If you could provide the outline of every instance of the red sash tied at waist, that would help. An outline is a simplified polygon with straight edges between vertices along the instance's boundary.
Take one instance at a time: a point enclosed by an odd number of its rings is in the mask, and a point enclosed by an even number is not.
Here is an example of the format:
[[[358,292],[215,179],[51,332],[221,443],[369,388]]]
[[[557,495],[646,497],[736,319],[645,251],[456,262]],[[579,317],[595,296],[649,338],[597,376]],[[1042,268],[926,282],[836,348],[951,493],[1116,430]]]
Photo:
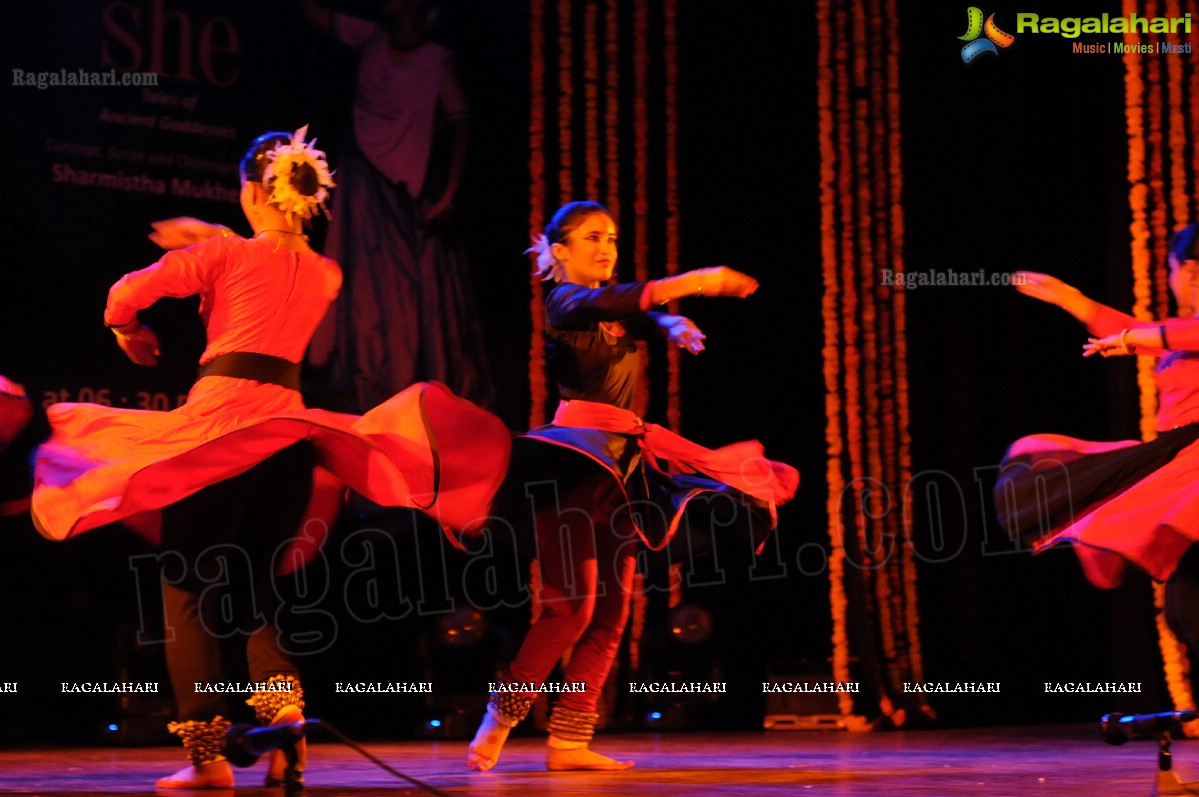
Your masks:
[[[652,458],[670,460],[686,473],[698,472],[772,505],[782,504],[793,497],[799,482],[799,471],[787,464],[766,459],[763,446],[756,440],[738,442],[715,449],[710,449],[692,442],[662,426],[645,422],[632,412],[610,404],[580,400],[561,401],[552,423],[564,427],[598,429],[602,431],[636,436],[644,452]]]

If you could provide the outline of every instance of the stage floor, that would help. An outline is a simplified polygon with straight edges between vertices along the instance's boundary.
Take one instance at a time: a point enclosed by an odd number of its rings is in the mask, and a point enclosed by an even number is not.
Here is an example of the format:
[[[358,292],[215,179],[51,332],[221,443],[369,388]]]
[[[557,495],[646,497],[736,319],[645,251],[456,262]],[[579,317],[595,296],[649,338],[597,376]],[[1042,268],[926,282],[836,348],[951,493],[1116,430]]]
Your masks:
[[[366,749],[392,767],[452,795],[575,796],[608,795],[792,797],[796,795],[880,795],[894,797],[973,794],[1024,797],[1030,795],[1149,796],[1156,778],[1156,744],[1144,740],[1113,748],[1101,742],[1095,726],[861,733],[804,731],[726,734],[637,734],[602,736],[594,747],[618,758],[634,758],[638,766],[623,773],[551,773],[544,770],[544,744],[536,738],[512,739],[498,767],[487,773],[468,772],[462,763],[467,743],[438,741],[364,744]],[[155,794],[152,781],[182,765],[179,748],[9,748],[0,749],[0,793],[22,793],[53,797],[75,794]],[[397,779],[347,747],[333,742],[312,743],[306,793],[309,797],[427,794]],[[1199,740],[1174,743],[1175,768],[1184,781],[1199,780]],[[238,795],[280,795],[282,790],[261,788],[264,762],[249,770],[238,770]]]

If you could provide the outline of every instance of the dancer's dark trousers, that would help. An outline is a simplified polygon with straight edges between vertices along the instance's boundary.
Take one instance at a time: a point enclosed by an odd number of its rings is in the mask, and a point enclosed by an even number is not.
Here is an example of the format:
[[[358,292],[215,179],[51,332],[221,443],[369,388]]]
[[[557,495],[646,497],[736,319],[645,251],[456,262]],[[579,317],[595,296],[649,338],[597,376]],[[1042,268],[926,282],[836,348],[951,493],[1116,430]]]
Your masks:
[[[300,526],[310,497],[314,456],[311,446],[301,442],[275,454],[239,476],[212,485],[164,509],[162,539],[166,659],[179,720],[209,720],[218,715],[228,717],[234,707],[229,695],[196,689],[196,684],[237,682],[228,665],[234,646],[242,646],[251,681],[257,683],[276,675],[298,675],[297,669],[280,643],[277,613],[281,604],[275,574],[278,558]]]

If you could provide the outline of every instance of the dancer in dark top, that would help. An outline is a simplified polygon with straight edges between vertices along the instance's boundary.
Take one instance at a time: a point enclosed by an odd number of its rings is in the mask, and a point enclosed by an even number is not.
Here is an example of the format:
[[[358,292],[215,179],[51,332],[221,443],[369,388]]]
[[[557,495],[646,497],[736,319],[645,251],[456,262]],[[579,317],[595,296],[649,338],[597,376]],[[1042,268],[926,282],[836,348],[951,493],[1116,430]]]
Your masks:
[[[558,211],[535,246],[540,274],[553,282],[545,294],[547,358],[562,400],[553,422],[517,439],[506,491],[510,504],[531,508],[541,579],[541,614],[532,625],[499,690],[493,693],[466,760],[471,769],[486,770],[495,765],[510,730],[527,714],[547,676],[569,647],[572,651],[563,680],[586,685],[584,690],[564,692],[551,711],[547,763],[550,770],[584,769],[615,770],[632,766],[589,750],[600,693],[615,656],[629,612],[638,535],[656,547],[666,544],[688,502],[707,491],[733,494],[759,522],[772,523],[775,505],[792,497],[799,478],[793,467],[766,460],[758,442],[744,442],[711,451],[637,417],[633,410],[639,367],[636,339],[661,330],[676,345],[694,354],[703,350],[704,335],[688,318],[648,310],[674,299],[690,296],[748,297],[758,289],[757,280],[726,267],[702,269],[647,283],[609,284],[617,259],[615,220],[596,202],[572,202]],[[663,511],[639,526],[628,509],[630,500],[654,500]],[[663,461],[668,459],[690,470],[686,473],[668,472]]]

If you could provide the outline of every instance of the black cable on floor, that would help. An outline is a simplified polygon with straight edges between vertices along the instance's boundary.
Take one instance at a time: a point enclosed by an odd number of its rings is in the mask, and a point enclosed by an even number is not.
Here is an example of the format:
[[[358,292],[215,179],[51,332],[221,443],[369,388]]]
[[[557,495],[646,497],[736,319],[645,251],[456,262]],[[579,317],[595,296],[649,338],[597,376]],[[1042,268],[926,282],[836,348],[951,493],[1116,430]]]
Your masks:
[[[316,719],[307,719],[305,724],[325,729],[339,740],[381,768],[399,778],[404,780],[437,797],[452,797],[435,787],[403,773],[391,767],[360,746],[349,737],[325,721]]]

